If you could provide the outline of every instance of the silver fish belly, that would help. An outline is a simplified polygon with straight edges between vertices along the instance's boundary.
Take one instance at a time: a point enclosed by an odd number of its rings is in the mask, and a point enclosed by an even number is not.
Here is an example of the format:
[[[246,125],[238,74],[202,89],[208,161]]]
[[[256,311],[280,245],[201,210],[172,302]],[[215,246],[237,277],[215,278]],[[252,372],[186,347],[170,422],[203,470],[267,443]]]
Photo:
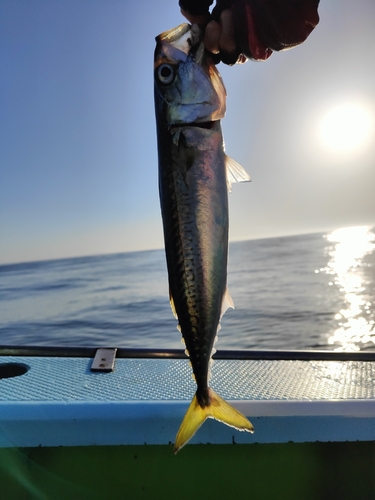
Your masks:
[[[159,175],[160,183],[160,192],[170,293],[193,368],[198,388],[198,402],[208,405],[207,384],[210,358],[220,319],[223,299],[226,292],[228,232],[228,206],[225,165],[220,126],[219,122],[214,122],[215,130],[207,130],[197,127],[186,127],[179,132],[179,141],[177,146],[172,143],[170,149],[172,154],[167,162],[165,157],[161,158]]]

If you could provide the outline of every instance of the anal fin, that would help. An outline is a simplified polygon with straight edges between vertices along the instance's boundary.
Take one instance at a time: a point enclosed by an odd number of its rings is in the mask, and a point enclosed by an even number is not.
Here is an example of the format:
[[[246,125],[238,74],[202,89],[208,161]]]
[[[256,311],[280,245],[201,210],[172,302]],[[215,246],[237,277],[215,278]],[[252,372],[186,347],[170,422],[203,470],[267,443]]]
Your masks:
[[[230,308],[234,309],[235,308],[233,300],[227,288],[224,294],[222,301],[221,314],[220,318],[224,315],[226,311]]]

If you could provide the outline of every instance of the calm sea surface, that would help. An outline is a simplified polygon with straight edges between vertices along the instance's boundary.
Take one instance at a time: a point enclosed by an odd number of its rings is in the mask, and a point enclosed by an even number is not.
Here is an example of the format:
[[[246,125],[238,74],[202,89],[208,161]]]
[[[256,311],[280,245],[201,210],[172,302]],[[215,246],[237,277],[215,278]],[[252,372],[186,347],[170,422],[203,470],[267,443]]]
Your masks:
[[[236,308],[228,310],[223,319],[216,349],[302,349],[311,348],[347,350],[375,349],[375,228],[363,227],[339,229],[329,234],[313,234],[231,243],[229,257],[228,283]],[[164,250],[151,251],[17,264],[0,266],[0,345],[101,346],[151,348],[183,348],[169,304]]]

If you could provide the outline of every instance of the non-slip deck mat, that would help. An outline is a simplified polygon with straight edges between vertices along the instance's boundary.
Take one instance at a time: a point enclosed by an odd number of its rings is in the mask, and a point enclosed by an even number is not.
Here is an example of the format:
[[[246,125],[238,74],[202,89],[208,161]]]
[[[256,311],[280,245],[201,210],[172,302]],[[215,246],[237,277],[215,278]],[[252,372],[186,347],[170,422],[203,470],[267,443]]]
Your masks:
[[[13,357],[2,356],[0,363],[21,363],[30,366],[28,372],[21,376],[0,379],[0,403],[14,401],[66,401],[86,402],[115,401],[173,401],[190,400],[195,391],[195,386],[188,360],[170,359],[117,359],[113,373],[94,373],[90,371],[92,359],[82,358]],[[216,360],[212,367],[211,385],[223,398],[231,400],[296,401],[353,400],[368,400],[375,399],[375,362],[335,361]]]

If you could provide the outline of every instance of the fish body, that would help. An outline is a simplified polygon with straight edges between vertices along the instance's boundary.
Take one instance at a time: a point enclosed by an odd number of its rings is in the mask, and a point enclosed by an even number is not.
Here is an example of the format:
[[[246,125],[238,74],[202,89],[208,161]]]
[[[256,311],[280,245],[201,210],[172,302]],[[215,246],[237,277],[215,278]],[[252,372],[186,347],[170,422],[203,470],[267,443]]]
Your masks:
[[[204,50],[199,29],[185,24],[156,37],[154,77],[159,166],[159,187],[171,305],[178,322],[192,366],[197,386],[196,393],[176,437],[175,453],[191,438],[206,418],[215,418],[241,430],[254,430],[250,422],[209,388],[210,364],[221,316],[233,303],[227,290],[228,218],[228,185],[231,180],[250,180],[245,170],[225,155],[220,119],[224,117],[225,111],[226,92],[220,76],[214,64]]]

